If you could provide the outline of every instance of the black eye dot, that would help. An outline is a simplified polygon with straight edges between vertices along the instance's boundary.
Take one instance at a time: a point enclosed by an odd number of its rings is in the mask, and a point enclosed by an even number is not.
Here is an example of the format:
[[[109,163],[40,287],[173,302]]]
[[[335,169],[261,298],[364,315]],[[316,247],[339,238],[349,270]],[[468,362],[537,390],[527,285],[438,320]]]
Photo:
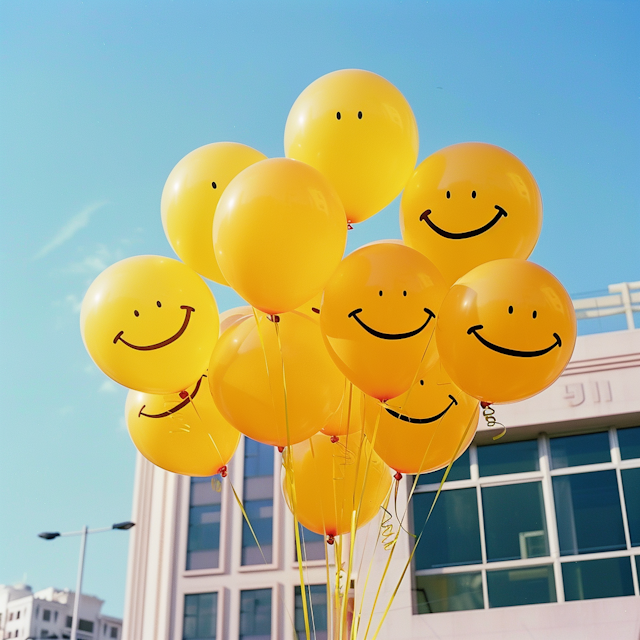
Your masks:
[[[215,181],[211,183],[211,185],[213,189],[217,189],[217,185]]]
[[[473,196],[471,197],[475,199],[476,197],[476,191],[474,190],[471,195]]]
[[[447,191],[446,194],[447,199],[450,199],[450,191]]]
[[[405,291],[403,291],[403,296],[407,297],[405,296],[407,296],[407,292]]]
[[[341,118],[341,113],[339,112],[337,112],[336,117],[339,121]]]
[[[134,310],[134,314],[137,318],[139,316],[139,312],[136,310]]]
[[[383,291],[379,291],[379,296],[382,296],[383,295]]]
[[[359,111],[358,114],[358,119],[362,119],[363,116],[362,111]]]
[[[509,314],[512,314],[514,309],[513,310],[513,306],[509,306],[508,310]]]
[[[160,301],[156,301],[158,302],[156,303],[159,308],[162,306]]]
[[[537,312],[538,311],[534,310],[532,316],[535,319],[537,316]]]
[[[420,385],[424,385],[424,381],[422,380],[420,380]]]

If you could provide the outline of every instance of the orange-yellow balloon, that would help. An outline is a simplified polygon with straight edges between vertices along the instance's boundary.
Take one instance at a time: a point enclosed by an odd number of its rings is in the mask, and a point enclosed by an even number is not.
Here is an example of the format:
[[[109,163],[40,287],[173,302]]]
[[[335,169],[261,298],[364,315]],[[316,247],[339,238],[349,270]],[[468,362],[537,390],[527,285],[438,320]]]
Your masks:
[[[410,474],[431,472],[446,466],[468,448],[476,431],[479,412],[479,402],[456,387],[437,361],[429,367],[421,367],[418,379],[409,391],[396,398],[389,400],[383,408],[375,400],[368,398],[366,404],[366,433],[380,457],[395,471]]]
[[[233,308],[220,313],[220,335],[228,328],[240,320],[254,315],[251,306],[241,306],[239,307]]]
[[[227,284],[218,266],[213,249],[212,230],[214,215],[220,197],[230,182],[240,171],[261,160],[266,159],[265,155],[246,145],[230,142],[220,142],[199,147],[181,159],[171,172],[164,186],[161,203],[162,222],[166,236],[177,255],[189,266],[202,275],[222,284]]]
[[[445,297],[436,328],[437,347],[442,364],[454,382],[467,393],[483,401],[493,403],[508,403],[531,397],[552,384],[561,374],[571,357],[576,339],[576,319],[572,302],[567,292],[553,275],[538,265],[524,260],[502,259],[480,265],[458,280]]]
[[[446,292],[446,287],[440,274],[430,261],[418,252],[405,246],[392,243],[379,243],[360,248],[343,260],[325,288],[320,317],[321,327],[326,346],[336,365],[351,382],[367,394],[380,400],[396,397],[408,389],[413,382],[431,339],[439,309]]]
[[[419,140],[417,124],[410,106],[400,91],[386,79],[372,72],[356,69],[347,69],[330,73],[313,82],[298,97],[289,114],[285,129],[285,155],[313,166],[325,175],[335,187],[344,205],[349,222],[361,222],[381,210],[399,195],[413,172],[418,154]]]
[[[125,408],[126,419],[130,435],[140,453],[154,464],[170,472],[193,476],[208,476],[216,474],[229,462],[239,443],[240,433],[223,418],[217,409],[211,396],[206,376],[202,376],[194,386],[189,388],[182,398],[179,394],[157,395],[129,391]]]
[[[364,412],[365,394],[343,377],[345,385],[341,403],[338,409],[329,419],[321,431],[326,435],[334,437],[344,436],[350,434],[361,431],[364,426]]]
[[[303,526],[316,533],[334,536],[350,532],[352,515],[356,511],[356,528],[363,526],[377,515],[391,487],[391,476],[389,468],[373,450],[363,433],[351,434],[335,443],[321,434],[286,450],[286,471],[283,481],[283,491],[287,504]],[[295,506],[293,499],[293,487],[295,487]]]
[[[213,244],[220,269],[230,285],[253,306],[268,314],[291,311],[318,294],[341,260],[345,247],[347,229],[342,205],[335,191],[324,176],[312,167],[285,157],[262,161],[249,167],[234,178],[220,199],[213,225]]]
[[[441,272],[449,285],[473,268],[487,261],[502,258],[528,258],[537,242],[542,227],[542,199],[534,177],[524,164],[513,154],[497,146],[483,143],[461,143],[444,148],[431,155],[421,163],[406,186],[400,205],[400,223],[405,243],[421,252],[431,260]]]
[[[318,326],[302,314],[293,312],[282,315],[278,324],[285,373],[287,409],[285,413],[285,391],[283,383],[283,366],[275,324],[260,313],[258,326],[252,316],[227,328],[214,350],[209,368],[209,380],[214,401],[225,418],[237,429],[252,439],[268,444],[282,447],[305,440],[322,428],[333,413],[337,411],[342,397],[343,379],[331,361],[324,347]]]
[[[92,359],[108,376],[126,387],[147,393],[161,394],[179,392],[194,384],[207,368],[210,356],[218,337],[219,318],[215,300],[207,285],[193,270],[176,260],[158,256],[138,256],[123,260],[109,267],[96,278],[89,288],[83,301],[80,321],[83,340]]]

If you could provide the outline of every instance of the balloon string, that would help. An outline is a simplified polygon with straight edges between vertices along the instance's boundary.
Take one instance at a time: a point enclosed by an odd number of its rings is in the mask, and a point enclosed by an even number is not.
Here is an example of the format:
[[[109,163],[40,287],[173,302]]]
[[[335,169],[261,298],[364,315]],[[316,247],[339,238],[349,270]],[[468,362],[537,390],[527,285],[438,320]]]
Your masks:
[[[269,384],[272,406],[275,413],[275,403],[273,387],[272,380],[269,370],[268,360],[266,347],[264,339],[260,327],[260,322],[256,310],[253,306],[252,309],[253,314],[256,324],[257,332],[262,349],[264,358],[267,377]]]
[[[505,435],[506,431],[506,427],[501,423],[496,420],[495,415],[495,411],[490,403],[482,401],[481,405],[483,412],[483,416],[485,419],[487,426],[490,428],[494,427],[498,425],[502,427],[502,432],[492,438],[494,441],[500,439]]]
[[[306,636],[307,640],[311,640],[309,620],[309,614],[307,604],[302,555],[300,536],[299,523],[297,516],[297,501],[295,481],[295,473],[291,448],[290,430],[288,408],[288,398],[285,371],[285,366],[279,327],[279,319],[273,323],[274,327],[280,356],[282,365],[282,376],[284,403],[285,422],[287,443],[287,457],[289,464],[291,473],[284,476],[289,479],[292,500],[294,521],[296,550],[298,561],[303,610]]]
[[[385,514],[383,517],[380,527],[383,550],[389,551],[394,547],[398,539],[392,523],[393,516],[386,507],[381,507]]]

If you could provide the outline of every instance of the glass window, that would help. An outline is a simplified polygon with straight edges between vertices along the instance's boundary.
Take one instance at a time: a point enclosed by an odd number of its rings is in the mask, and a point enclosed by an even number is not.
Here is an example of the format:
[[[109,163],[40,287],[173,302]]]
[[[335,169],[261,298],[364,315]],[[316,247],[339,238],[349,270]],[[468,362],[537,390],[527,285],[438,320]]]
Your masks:
[[[241,591],[240,616],[240,631],[239,640],[271,640],[271,589],[261,589],[259,590],[253,590]]]
[[[554,438],[550,439],[551,463],[551,468],[554,469],[607,462],[611,461],[609,438],[608,432],[602,432],[589,434]]]
[[[629,557],[620,557],[586,561],[563,563],[562,568],[565,596],[566,601],[634,595],[634,589],[630,561]]]
[[[482,586],[482,578],[480,572],[416,576],[416,584],[415,589],[416,595],[417,613],[434,613],[478,609],[484,608],[484,602]]]
[[[85,632],[92,633],[93,631],[94,623],[91,621],[86,620],[82,619],[79,619],[78,625],[78,629],[82,631],[87,631]]]
[[[535,471],[539,470],[539,463],[538,444],[537,440],[525,441],[477,447],[479,473],[481,477],[497,475]]]
[[[187,554],[187,563],[186,568],[190,570],[214,568],[219,567],[220,527],[222,494],[214,489],[212,485],[212,478],[195,478],[191,478]]]
[[[438,567],[482,563],[476,490],[472,487],[441,492],[427,525],[422,539],[415,553],[415,566],[418,570]],[[437,492],[416,493],[412,500],[414,507],[414,530],[417,534],[421,531]]]
[[[44,609],[43,612],[43,620],[46,621],[50,621],[51,619],[51,611],[47,609]]]
[[[619,429],[617,431],[619,447],[622,460],[640,458],[640,427],[633,427],[631,428]]]
[[[304,561],[325,560],[325,539],[323,535],[311,531],[299,524],[300,540],[303,557]],[[297,562],[297,548],[294,541],[294,558]]]
[[[632,547],[640,545],[640,468],[626,469],[621,471],[629,529]]]
[[[492,571],[487,571],[488,594],[490,607],[501,607],[556,602],[556,595],[553,568],[552,564],[547,566],[532,567]]]
[[[242,565],[248,565],[268,563],[272,563],[273,507],[274,485],[274,447],[270,446],[245,438],[244,474],[243,500],[246,513],[260,545],[258,546],[249,526],[243,519],[242,547]]]
[[[452,481],[470,479],[470,460],[469,449],[467,449],[453,464],[447,477],[447,482]],[[444,476],[446,468],[430,473],[421,474],[418,479],[417,486],[429,484],[439,484]],[[412,478],[411,485],[414,482]]]
[[[183,623],[183,640],[216,640],[217,613],[217,605],[218,593],[185,594],[184,620]],[[111,635],[112,638],[116,637],[113,632],[118,630],[112,626]]]
[[[553,490],[561,556],[615,550],[626,548],[616,474],[613,469],[595,472],[553,477]]]
[[[114,639],[118,638],[118,628],[116,627],[111,627],[110,633],[110,637]],[[216,596],[216,606],[217,604],[217,594],[213,594]],[[214,629],[215,627],[215,620],[214,622]],[[215,637],[215,632],[214,634],[214,639]]]
[[[54,622],[57,622],[58,618],[58,611],[54,611]]]
[[[305,585],[305,592],[307,599],[307,605],[311,635],[314,640],[328,640],[328,636],[327,623],[328,619],[327,612],[327,594],[326,585]],[[301,590],[300,586],[295,586],[295,628],[299,639],[306,638],[306,634],[302,596]]]
[[[68,629],[69,628],[72,626],[72,616],[66,616],[66,620],[65,625]]]
[[[488,487],[482,488],[482,499],[485,533],[487,560],[492,561],[512,560],[548,556],[549,552],[541,481]]]

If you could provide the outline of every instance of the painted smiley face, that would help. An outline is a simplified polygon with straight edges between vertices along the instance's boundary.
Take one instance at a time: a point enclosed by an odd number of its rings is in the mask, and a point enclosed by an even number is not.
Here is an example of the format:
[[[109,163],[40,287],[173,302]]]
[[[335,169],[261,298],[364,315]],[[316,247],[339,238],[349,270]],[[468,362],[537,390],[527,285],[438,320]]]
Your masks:
[[[414,169],[418,153],[418,129],[411,107],[398,89],[379,75],[358,69],[348,69],[327,74],[309,85],[298,97],[289,114],[285,129],[285,156],[310,164],[327,177],[340,196],[349,222],[360,222],[381,210],[400,193]]]
[[[179,392],[194,384],[206,367],[218,335],[218,313],[214,298],[206,285],[196,273],[183,264],[171,259],[154,256],[139,256],[124,260],[109,267],[92,284],[84,299],[81,314],[81,328],[85,346],[96,363],[111,378],[129,388],[148,393],[168,393]]]
[[[509,402],[527,398],[549,386],[560,374],[570,359],[576,339],[576,321],[570,297],[554,276],[536,264],[524,260],[505,259],[488,262],[476,268],[458,280],[449,292],[443,303],[436,331],[437,346],[444,367],[457,385],[478,399],[488,402]]]
[[[462,391],[452,382],[437,360],[432,365],[420,367],[419,377],[408,392],[388,401],[381,409],[374,400],[368,399],[366,407],[366,433],[369,439],[374,442],[374,449],[389,466],[401,473],[420,473],[433,471],[448,465],[454,456],[462,454],[471,442],[476,430],[479,412],[479,402]]]
[[[345,258],[324,291],[320,319],[324,340],[331,356],[344,375],[355,385],[367,394],[380,399],[385,399],[399,395],[411,385],[429,344],[434,329],[435,319],[446,290],[442,277],[431,263],[419,253],[403,245],[389,242],[382,242],[363,247]]]
[[[449,284],[473,268],[486,261],[488,255],[493,259],[514,257],[524,259],[530,255],[540,233],[542,221],[542,200],[535,180],[525,165],[511,153],[496,146],[482,143],[463,143],[444,148],[423,161],[407,185],[401,201],[400,218],[403,237],[407,245],[419,250],[431,259]]]
[[[130,391],[126,399],[125,414],[130,435],[139,452],[157,466],[172,472],[192,476],[208,476],[216,474],[231,458],[240,440],[240,434],[221,416],[214,403],[210,393],[206,375],[202,375],[194,386],[178,394],[159,395]]]

